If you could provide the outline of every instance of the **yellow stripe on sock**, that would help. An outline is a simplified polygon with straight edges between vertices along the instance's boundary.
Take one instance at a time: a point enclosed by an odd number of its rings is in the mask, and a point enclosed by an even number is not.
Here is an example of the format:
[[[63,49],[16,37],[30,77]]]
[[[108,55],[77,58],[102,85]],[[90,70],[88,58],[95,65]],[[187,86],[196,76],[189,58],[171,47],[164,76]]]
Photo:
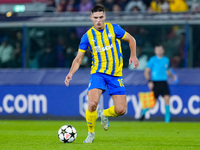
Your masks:
[[[86,120],[88,128],[88,132],[93,133],[95,129],[95,125],[97,117],[97,111],[96,110],[92,112],[89,111],[87,107],[86,114]]]
[[[105,110],[104,111],[104,115],[107,117],[117,117],[118,116],[115,111],[115,106],[114,105],[109,108]]]

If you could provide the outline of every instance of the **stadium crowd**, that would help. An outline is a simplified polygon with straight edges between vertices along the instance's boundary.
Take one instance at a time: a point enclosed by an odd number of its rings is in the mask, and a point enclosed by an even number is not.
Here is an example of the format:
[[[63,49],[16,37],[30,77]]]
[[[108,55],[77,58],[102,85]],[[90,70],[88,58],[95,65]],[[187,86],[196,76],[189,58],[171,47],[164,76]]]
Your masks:
[[[76,56],[77,50],[82,34],[89,29],[86,27],[69,27],[71,28],[57,29],[41,29],[33,28],[29,30],[29,42],[26,53],[26,62],[25,67],[32,68],[43,68],[66,67],[70,67],[73,59]],[[170,12],[174,13],[179,12],[183,13],[188,11],[193,12],[200,12],[199,1],[195,0],[191,1],[181,0],[40,0],[46,4],[46,12],[74,12],[78,11],[83,12],[90,11],[95,4],[103,4],[107,11],[117,12],[122,11],[129,12],[134,11],[132,12],[149,13]],[[170,59],[171,65],[174,68],[184,67],[185,50],[184,52],[185,44],[185,38],[184,27],[174,25],[166,27],[155,28],[140,26],[124,26],[137,40],[137,50],[140,66],[138,69],[144,70],[147,61],[154,51],[150,50],[158,40],[162,41],[167,50],[166,53]],[[23,63],[22,56],[24,52],[22,52],[23,42],[23,37],[22,30],[17,29],[9,30],[0,29],[0,68],[21,68]],[[200,48],[199,42],[197,40],[195,46],[193,67],[200,67],[200,61],[198,49]],[[90,53],[88,50],[83,60],[81,67],[91,67],[91,60]],[[122,49],[125,49],[124,55],[124,60],[127,60],[130,52],[126,50],[128,46],[124,43],[122,43]],[[124,62],[124,67],[131,69],[133,69],[133,66],[128,66],[128,62]],[[195,32],[193,36],[198,37],[199,32]],[[199,31],[199,29],[195,30]]]
[[[54,12],[52,11],[61,12],[67,12],[65,11],[71,12],[78,11],[82,12],[86,11],[90,11],[92,7],[96,4],[103,4],[105,7],[107,11],[120,12],[118,11],[135,12],[150,12],[148,13],[157,12],[185,12],[189,11],[194,12],[199,12],[200,10],[200,6],[198,1],[196,0],[191,1],[181,0],[47,0],[46,11],[49,12]]]
[[[199,12],[200,10],[200,0],[0,0],[0,4],[17,4],[44,3],[46,7],[45,11],[48,12],[75,12],[79,11],[81,12],[90,11],[93,6],[97,4],[102,4],[106,7],[106,11],[110,11],[117,12],[121,11],[132,12],[130,11],[137,12],[150,12],[148,13],[157,12]]]

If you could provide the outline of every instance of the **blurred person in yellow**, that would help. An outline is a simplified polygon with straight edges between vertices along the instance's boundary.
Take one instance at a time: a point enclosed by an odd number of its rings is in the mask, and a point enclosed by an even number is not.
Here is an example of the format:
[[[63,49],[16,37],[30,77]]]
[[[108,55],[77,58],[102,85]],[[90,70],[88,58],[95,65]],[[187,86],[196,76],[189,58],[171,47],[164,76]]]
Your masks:
[[[129,64],[133,63],[135,69],[140,65],[136,56],[136,42],[134,38],[127,32],[118,25],[106,22],[105,21],[106,17],[104,5],[97,4],[91,11],[91,19],[94,25],[82,36],[81,41],[79,45],[78,53],[72,64],[70,71],[66,77],[65,82],[66,86],[69,86],[69,83],[72,79],[73,74],[77,71],[81,64],[86,51],[89,49],[92,54],[92,59],[91,76],[89,81],[88,90],[88,107],[86,111],[86,120],[88,128],[88,135],[83,143],[93,143],[95,136],[95,125],[97,117],[97,107],[100,98],[104,91],[108,88],[109,94],[112,98],[115,104],[109,108],[104,110],[102,108],[99,113],[101,120],[101,124],[104,130],[108,130],[109,124],[108,117],[115,117],[123,115],[126,113],[127,106],[126,97],[126,90],[123,83],[122,71],[123,67],[123,57],[122,52],[121,43],[120,39],[127,41],[129,43],[130,51],[130,55]]]
[[[168,0],[169,4],[170,13],[171,12],[176,12],[174,13],[179,12],[187,12],[188,10],[188,6],[185,0]]]
[[[150,8],[147,10],[150,12],[168,12],[169,10],[169,5],[167,0],[152,0],[150,4]]]
[[[150,4],[150,9],[147,11],[152,12],[175,12],[173,13],[180,12],[187,12],[188,10],[188,6],[185,0],[152,0]]]

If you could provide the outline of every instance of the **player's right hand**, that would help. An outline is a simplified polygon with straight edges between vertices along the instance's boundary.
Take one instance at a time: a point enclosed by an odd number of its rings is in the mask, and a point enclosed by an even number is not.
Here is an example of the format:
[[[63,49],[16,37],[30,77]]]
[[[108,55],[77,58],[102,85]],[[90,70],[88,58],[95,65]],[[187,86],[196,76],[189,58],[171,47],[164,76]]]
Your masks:
[[[72,74],[68,74],[65,79],[65,84],[68,88],[69,84],[69,83],[72,79],[73,74],[72,76]]]
[[[132,61],[134,68],[135,69],[139,66],[139,62],[137,58],[138,57],[130,57],[129,60],[129,64],[130,66]]]

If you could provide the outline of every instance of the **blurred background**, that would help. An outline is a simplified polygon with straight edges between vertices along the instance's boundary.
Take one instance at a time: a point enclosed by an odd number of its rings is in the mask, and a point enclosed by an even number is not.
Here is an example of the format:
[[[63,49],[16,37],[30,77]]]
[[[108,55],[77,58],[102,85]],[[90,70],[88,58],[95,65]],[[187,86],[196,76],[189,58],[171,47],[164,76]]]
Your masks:
[[[138,118],[141,108],[138,98],[138,92],[143,91],[148,91],[144,77],[143,71],[149,58],[154,55],[154,47],[157,42],[161,43],[165,49],[165,54],[170,60],[171,67],[175,72],[179,78],[179,83],[174,84],[170,78],[169,81],[172,95],[171,106],[171,112],[175,120],[198,120],[200,116],[200,55],[200,0],[0,0],[0,91],[0,118],[36,118],[40,117],[45,118],[65,118],[84,117],[86,106],[87,108],[87,87],[90,75],[91,55],[89,51],[85,54],[81,68],[74,76],[70,88],[64,87],[64,80],[75,56],[76,56],[81,37],[89,28],[93,25],[89,17],[91,8],[96,4],[103,4],[106,8],[107,21],[118,24],[132,35],[134,36],[137,42],[137,54],[140,62],[140,66],[137,70],[133,70],[133,66],[128,64],[130,52],[128,43],[122,42],[123,55],[124,61],[124,81],[127,86],[127,100],[129,104],[126,117],[133,120]],[[157,104],[160,106],[150,113],[147,117],[148,119],[161,117],[164,113],[162,97]],[[113,104],[108,95],[104,94],[101,99],[99,107],[107,107]]]

